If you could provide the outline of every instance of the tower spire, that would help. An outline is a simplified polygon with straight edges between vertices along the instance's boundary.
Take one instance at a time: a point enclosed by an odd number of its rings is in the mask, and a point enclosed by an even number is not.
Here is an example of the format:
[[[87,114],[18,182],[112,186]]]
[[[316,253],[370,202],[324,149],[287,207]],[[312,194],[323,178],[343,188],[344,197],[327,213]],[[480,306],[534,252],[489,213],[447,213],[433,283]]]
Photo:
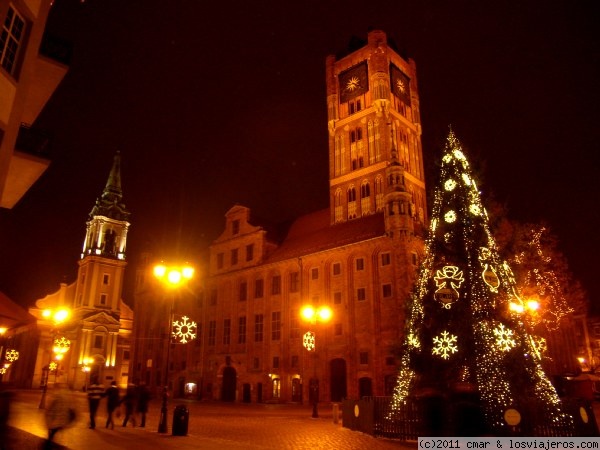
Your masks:
[[[118,150],[114,157],[112,167],[106,185],[100,198],[96,202],[90,214],[90,218],[94,216],[103,216],[118,220],[127,220],[130,214],[122,200],[123,195],[121,185],[120,165],[121,159],[120,153]]]

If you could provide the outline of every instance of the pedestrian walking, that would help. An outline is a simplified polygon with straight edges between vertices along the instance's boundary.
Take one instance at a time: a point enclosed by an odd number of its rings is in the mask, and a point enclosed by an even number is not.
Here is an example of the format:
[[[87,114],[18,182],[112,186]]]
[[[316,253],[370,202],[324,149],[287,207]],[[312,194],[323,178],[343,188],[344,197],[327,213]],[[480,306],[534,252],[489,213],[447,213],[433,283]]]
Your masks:
[[[137,412],[140,413],[141,420],[140,427],[145,427],[146,417],[148,410],[148,406],[150,398],[150,392],[145,383],[141,382],[138,387],[137,400]]]
[[[125,406],[125,415],[124,420],[122,426],[125,427],[130,419],[132,424],[135,428],[136,424],[135,412],[137,401],[137,389],[135,384],[129,384],[126,391],[125,395],[121,401]]]
[[[107,415],[106,428],[114,429],[113,413],[120,403],[119,389],[117,385],[116,381],[112,381],[110,386],[107,389],[104,394],[107,400]]]
[[[74,421],[76,416],[75,411],[71,406],[71,402],[67,396],[65,388],[61,384],[54,387],[56,389],[51,402],[45,413],[46,424],[48,431],[48,437],[45,444],[45,449],[50,449],[54,447],[53,443],[56,433],[66,427]]]
[[[104,387],[98,383],[97,377],[92,382],[92,384],[88,387],[87,392],[89,408],[90,422],[89,429],[95,429],[96,424],[95,421],[96,414],[101,400],[104,395]]]

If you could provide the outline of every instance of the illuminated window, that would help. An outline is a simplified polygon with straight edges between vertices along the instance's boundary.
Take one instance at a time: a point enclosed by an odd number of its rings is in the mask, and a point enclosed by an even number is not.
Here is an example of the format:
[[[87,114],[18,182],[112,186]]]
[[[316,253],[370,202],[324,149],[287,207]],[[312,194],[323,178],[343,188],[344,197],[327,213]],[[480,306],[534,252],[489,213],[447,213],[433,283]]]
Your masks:
[[[17,65],[25,38],[26,24],[25,19],[10,5],[9,5],[6,17],[3,22],[2,29],[0,35],[0,64],[10,75],[15,76],[17,69]]]
[[[275,378],[274,380],[273,378],[273,390],[272,392],[273,398],[279,398],[280,396],[280,387],[281,385],[280,380],[279,378]]]
[[[246,318],[247,317],[243,316],[238,318],[238,343],[241,344],[245,344],[246,342]]]
[[[255,316],[254,333],[254,341],[257,342],[262,342],[263,340],[264,324],[264,316],[261,314],[256,314]]]

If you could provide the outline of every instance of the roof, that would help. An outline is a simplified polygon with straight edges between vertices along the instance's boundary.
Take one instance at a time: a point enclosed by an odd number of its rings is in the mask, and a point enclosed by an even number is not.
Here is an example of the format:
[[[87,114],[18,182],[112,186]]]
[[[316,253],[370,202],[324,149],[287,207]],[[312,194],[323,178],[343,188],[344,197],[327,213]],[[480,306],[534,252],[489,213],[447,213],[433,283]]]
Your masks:
[[[379,213],[337,224],[330,226],[330,209],[324,209],[299,217],[291,226],[285,238],[278,247],[268,257],[264,263],[274,262],[301,256],[342,246],[356,243],[385,235],[385,226],[383,213]]]
[[[25,309],[13,301],[0,291],[0,326],[5,326],[8,328],[13,328],[30,323],[35,323],[36,319]]]

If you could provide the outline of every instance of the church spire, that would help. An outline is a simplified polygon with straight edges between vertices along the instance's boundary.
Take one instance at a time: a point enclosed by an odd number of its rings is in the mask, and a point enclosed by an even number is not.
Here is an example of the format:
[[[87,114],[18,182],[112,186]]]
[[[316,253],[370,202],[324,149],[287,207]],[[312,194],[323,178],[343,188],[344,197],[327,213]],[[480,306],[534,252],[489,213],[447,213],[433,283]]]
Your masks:
[[[128,221],[130,214],[123,202],[123,195],[121,187],[120,162],[120,155],[118,151],[114,157],[112,167],[107,182],[100,198],[95,203],[88,217],[86,237],[83,248],[82,258],[91,255],[125,260],[126,237],[129,225]]]
[[[122,200],[123,195],[121,187],[120,162],[121,161],[120,152],[117,151],[114,157],[112,167],[107,182],[100,199],[97,199],[95,204],[90,214],[90,219],[94,216],[103,216],[117,220],[127,220],[130,214]]]

